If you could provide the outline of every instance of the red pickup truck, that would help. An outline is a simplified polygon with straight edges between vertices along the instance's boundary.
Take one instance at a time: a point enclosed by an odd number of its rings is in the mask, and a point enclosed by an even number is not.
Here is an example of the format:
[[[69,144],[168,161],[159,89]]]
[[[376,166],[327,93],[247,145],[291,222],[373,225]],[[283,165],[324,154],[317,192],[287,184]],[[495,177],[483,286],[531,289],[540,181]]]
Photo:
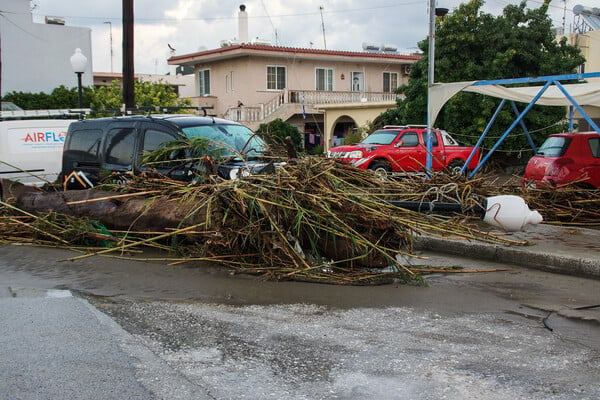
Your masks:
[[[427,148],[426,139],[428,130],[423,126],[407,125],[409,126],[386,126],[382,129],[376,130],[359,143],[352,145],[344,145],[331,148],[327,153],[328,157],[337,159],[361,169],[371,169],[378,173],[385,174],[392,172],[407,172],[424,171],[426,166]],[[446,131],[434,129],[432,139],[432,167],[434,171],[447,169],[458,172],[465,164],[474,147],[461,147]],[[470,161],[467,169],[472,169],[477,166],[480,156],[479,149]]]

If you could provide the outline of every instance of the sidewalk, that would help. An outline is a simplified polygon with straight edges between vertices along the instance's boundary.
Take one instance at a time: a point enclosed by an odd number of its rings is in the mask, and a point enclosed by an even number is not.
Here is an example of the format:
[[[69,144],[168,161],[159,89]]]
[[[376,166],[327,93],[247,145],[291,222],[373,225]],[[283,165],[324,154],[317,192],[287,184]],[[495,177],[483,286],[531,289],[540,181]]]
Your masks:
[[[205,399],[210,398],[200,386],[191,383],[177,371],[173,370],[160,358],[110,318],[97,310],[85,300],[74,296],[67,290],[48,290],[0,286],[0,359],[4,360],[0,368],[0,399],[40,400],[51,399],[100,399],[104,400],[169,398],[174,399]]]
[[[552,272],[600,279],[600,230],[572,227],[558,226],[543,224],[527,226],[525,231],[505,233],[482,223],[480,229],[518,241],[527,241],[530,245],[500,245],[462,239],[445,239],[432,237],[416,236],[414,240],[415,250],[426,250],[472,258],[510,263]]]

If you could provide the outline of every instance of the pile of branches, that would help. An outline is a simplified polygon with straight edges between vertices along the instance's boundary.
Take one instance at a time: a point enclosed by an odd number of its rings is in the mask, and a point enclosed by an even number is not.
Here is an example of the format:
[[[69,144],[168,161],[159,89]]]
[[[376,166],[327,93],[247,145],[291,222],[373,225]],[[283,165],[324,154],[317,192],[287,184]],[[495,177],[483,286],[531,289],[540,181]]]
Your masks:
[[[539,211],[542,215],[546,224],[596,228],[600,227],[600,190],[596,189],[584,188],[577,182],[561,186],[541,186],[536,189],[530,189],[522,186],[522,177],[515,175],[508,176],[490,171],[472,178],[468,179],[463,175],[437,174],[428,179],[424,179],[417,177],[402,177],[400,190],[405,192],[395,194],[399,198],[415,201],[421,200],[430,202],[441,201],[457,202],[463,205],[465,210],[469,209],[475,199],[480,199],[500,195],[517,195],[523,198],[528,205],[530,209]]]
[[[389,200],[456,200],[466,205],[479,201],[477,183],[463,178],[450,179],[442,177],[382,181],[369,171],[364,171],[328,159],[306,158],[278,169],[274,175],[256,175],[233,181],[217,181],[195,185],[163,178],[133,179],[127,186],[108,186],[81,191],[44,192],[5,181],[3,200],[0,209],[0,240],[6,243],[21,242],[76,248],[86,253],[73,259],[104,254],[121,255],[148,246],[171,252],[168,259],[172,264],[205,261],[219,262],[237,272],[257,274],[267,279],[296,280],[342,284],[375,284],[400,280],[419,280],[419,275],[429,271],[422,267],[416,268],[406,261],[413,257],[413,239],[415,235],[460,238],[497,243],[524,244],[477,229],[465,215],[434,216],[399,208],[390,204]]]

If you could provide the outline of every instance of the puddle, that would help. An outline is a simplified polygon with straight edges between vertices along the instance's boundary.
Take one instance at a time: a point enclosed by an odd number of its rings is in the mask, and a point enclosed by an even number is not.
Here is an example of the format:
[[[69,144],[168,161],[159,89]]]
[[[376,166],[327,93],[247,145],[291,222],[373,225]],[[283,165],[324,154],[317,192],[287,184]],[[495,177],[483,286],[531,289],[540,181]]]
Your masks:
[[[559,336],[563,339],[570,341],[595,350],[600,350],[600,323],[593,321],[588,321],[577,318],[570,318],[560,315],[555,312],[547,312],[542,310],[525,307],[521,307],[519,311],[511,310],[505,310],[504,314],[509,316],[509,319],[514,319],[515,317],[522,318],[538,322],[541,327],[548,330],[551,334]]]
[[[562,337],[567,340],[575,342],[587,347],[597,350],[600,350],[600,324],[596,322],[567,318],[555,313],[551,313],[545,318],[545,323],[549,329],[552,329],[552,332]]]

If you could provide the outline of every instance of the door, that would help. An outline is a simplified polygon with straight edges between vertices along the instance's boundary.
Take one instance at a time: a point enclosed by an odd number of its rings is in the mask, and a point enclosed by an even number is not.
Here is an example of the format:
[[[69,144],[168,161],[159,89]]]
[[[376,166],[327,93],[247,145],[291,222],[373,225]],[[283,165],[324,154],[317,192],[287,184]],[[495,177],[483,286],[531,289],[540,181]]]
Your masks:
[[[406,130],[401,132],[391,144],[390,155],[392,162],[391,162],[393,171],[400,172],[408,172],[421,170],[422,168],[420,163],[424,158],[425,153],[423,148],[419,144],[418,131]]]
[[[144,123],[141,132],[141,141],[140,150],[137,157],[136,165],[139,171],[143,171],[147,172],[154,171],[160,174],[172,177],[176,179],[185,174],[183,166],[185,162],[180,160],[186,159],[186,154],[184,150],[170,154],[167,160],[159,162],[145,163],[143,159],[144,156],[160,148],[163,144],[168,143],[181,138],[175,133],[162,126],[148,123]]]
[[[357,91],[364,92],[365,88],[365,83],[364,72],[356,71],[357,72],[352,72],[351,87],[351,91]]]
[[[108,131],[106,135],[104,147],[104,168],[110,171],[117,172],[124,172],[133,171],[134,165],[134,156],[136,149],[136,142],[137,134],[135,128],[131,127],[111,127]]]

